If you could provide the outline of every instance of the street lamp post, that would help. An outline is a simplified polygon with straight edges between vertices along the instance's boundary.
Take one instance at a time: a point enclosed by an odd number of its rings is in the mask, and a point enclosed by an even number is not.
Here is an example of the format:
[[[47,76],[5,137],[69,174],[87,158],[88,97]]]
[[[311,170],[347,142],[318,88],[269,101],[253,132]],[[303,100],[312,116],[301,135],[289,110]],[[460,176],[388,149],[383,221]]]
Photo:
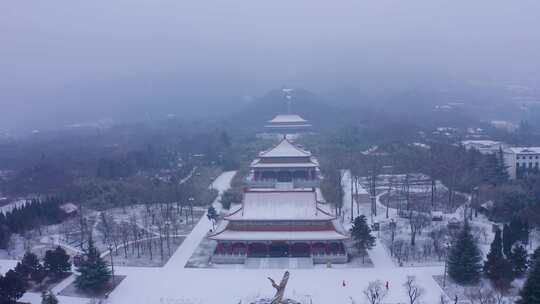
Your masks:
[[[113,253],[112,255],[113,246],[114,245],[110,244],[108,246],[111,263],[111,267],[112,277],[113,286],[114,286],[115,282],[114,265],[113,260]]]
[[[351,210],[350,208],[351,216],[351,223],[355,222],[354,221],[354,216],[353,212],[354,208],[354,202],[353,185],[353,180],[352,171],[350,171],[351,173],[349,175],[351,183],[350,187],[351,197]]]
[[[371,224],[373,224],[374,218],[374,214],[376,217],[376,196],[372,194],[370,195],[371,205],[371,211],[370,215],[371,219]]]
[[[445,288],[446,284],[446,280],[448,264],[448,258],[450,247],[450,243],[448,242],[446,242],[446,253],[444,267],[443,284],[443,288]]]
[[[169,228],[170,230],[170,223],[171,223],[168,219],[166,222],[165,220],[166,234],[167,245],[168,251],[168,255],[171,256],[170,241],[170,233]]]
[[[391,255],[393,258],[394,254],[394,249],[395,233],[397,226],[397,224],[393,218],[392,218],[390,223],[391,237]]]
[[[473,189],[473,196],[474,200],[472,200],[473,205],[474,209],[474,215],[475,219],[478,215],[479,193],[479,187],[477,186],[476,185]],[[472,209],[471,211],[471,221],[472,219]]]
[[[192,224],[193,222],[193,209],[194,199],[195,201],[194,197],[190,197],[188,200],[189,202],[190,209],[190,213],[192,220]]]

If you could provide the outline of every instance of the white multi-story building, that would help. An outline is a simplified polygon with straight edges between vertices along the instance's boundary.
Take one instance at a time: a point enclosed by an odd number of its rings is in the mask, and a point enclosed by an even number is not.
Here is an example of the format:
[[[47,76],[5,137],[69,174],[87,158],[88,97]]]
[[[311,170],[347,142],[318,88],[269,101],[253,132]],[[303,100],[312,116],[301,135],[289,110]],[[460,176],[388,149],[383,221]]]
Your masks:
[[[473,149],[478,150],[480,153],[485,154],[494,154],[499,152],[501,148],[504,148],[504,144],[498,141],[488,140],[465,140],[461,142],[463,146],[467,149]]]
[[[515,179],[521,176],[524,172],[535,170],[539,170],[540,162],[540,147],[512,147],[504,149],[504,161],[510,178]]]

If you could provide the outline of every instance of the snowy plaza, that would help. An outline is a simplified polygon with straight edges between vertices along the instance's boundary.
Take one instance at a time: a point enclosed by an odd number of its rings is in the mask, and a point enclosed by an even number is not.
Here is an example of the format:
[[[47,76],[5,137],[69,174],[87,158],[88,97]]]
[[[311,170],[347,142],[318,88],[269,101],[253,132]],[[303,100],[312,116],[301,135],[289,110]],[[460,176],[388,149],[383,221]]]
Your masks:
[[[286,269],[246,269],[240,265],[236,268],[210,269],[184,268],[187,262],[199,244],[213,226],[206,217],[202,217],[198,223],[164,267],[157,268],[143,267],[115,267],[115,274],[127,276],[123,281],[108,297],[107,303],[139,303],[143,304],[160,303],[182,304],[217,303],[248,303],[257,297],[271,297],[274,292],[266,277],[280,278]],[[418,267],[397,267],[383,246],[378,242],[368,253],[375,266],[368,268],[327,268],[305,269],[288,269],[291,273],[285,296],[303,303],[364,303],[362,291],[370,281],[378,280],[389,283],[389,293],[384,303],[403,303],[406,293],[402,285],[408,276],[416,276],[418,282],[426,291],[421,303],[437,303],[443,292],[432,276],[443,275],[444,266]],[[225,172],[217,178],[213,185],[221,194],[228,188],[235,172]],[[72,304],[88,303],[91,299],[73,297],[59,296],[61,303]],[[22,300],[40,304],[41,298],[39,293],[26,293]],[[53,292],[59,292],[73,281],[71,277],[53,288]],[[14,261],[2,261],[2,272],[6,271],[5,267],[13,267]]]

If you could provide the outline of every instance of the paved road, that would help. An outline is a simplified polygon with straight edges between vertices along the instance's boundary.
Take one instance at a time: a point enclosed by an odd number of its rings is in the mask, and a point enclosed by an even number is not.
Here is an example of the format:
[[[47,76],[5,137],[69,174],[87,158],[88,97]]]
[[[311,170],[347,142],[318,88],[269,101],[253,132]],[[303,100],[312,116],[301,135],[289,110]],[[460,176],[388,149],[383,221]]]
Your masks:
[[[206,211],[187,238],[183,242],[166,264],[164,268],[171,268],[178,269],[183,268],[201,241],[206,235],[212,227],[212,223],[207,219]],[[237,171],[228,171],[220,175],[213,183],[211,187],[219,191],[219,193],[213,204],[217,210],[221,210],[220,200],[223,193],[230,188],[230,184]]]

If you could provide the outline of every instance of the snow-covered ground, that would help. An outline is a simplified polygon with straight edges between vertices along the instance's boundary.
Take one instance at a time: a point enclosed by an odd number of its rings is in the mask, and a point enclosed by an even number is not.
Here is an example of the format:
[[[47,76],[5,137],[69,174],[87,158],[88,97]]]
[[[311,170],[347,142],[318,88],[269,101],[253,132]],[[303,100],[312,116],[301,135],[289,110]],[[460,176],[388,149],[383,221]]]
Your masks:
[[[0,274],[3,275],[8,271],[16,266],[16,265],[18,261],[16,260],[0,260]]]
[[[126,267],[115,267],[116,274],[128,276],[109,297],[108,302],[122,304],[128,303],[155,304],[171,303],[180,304],[223,304],[250,303],[246,300],[259,296],[272,297],[274,290],[266,277],[281,278],[285,270],[273,269],[211,269],[183,268],[190,256],[212,226],[204,215],[193,230],[164,267],[160,268]],[[374,268],[332,268],[298,269],[291,270],[291,275],[285,296],[307,303],[306,299],[311,299],[314,304],[348,304],[365,302],[362,291],[371,280],[389,281],[389,294],[384,303],[404,303],[407,299],[403,284],[408,276],[415,275],[419,283],[425,290],[425,294],[420,303],[428,304],[437,303],[442,291],[432,277],[443,273],[443,267],[396,267],[385,250],[379,242],[369,253],[374,264]],[[228,188],[235,172],[225,172],[216,179],[213,186],[222,193]],[[61,303],[74,304],[88,303],[89,299],[59,296]],[[40,295],[27,293],[21,301],[40,303]],[[214,203],[219,208],[219,196]]]
[[[24,206],[30,200],[22,199],[21,199],[16,201],[0,207],[0,212],[5,214],[12,211],[13,209]]]
[[[193,269],[183,268],[189,256],[211,227],[211,223],[204,216],[190,235],[163,269],[121,268],[119,272],[128,276],[118,289],[112,293],[110,299],[111,303],[239,303],[240,300],[252,298],[256,296],[272,296],[274,291],[267,279],[268,276],[278,278],[282,276],[284,270],[268,269]],[[370,281],[378,279],[384,282],[389,281],[390,293],[387,299],[389,303],[399,303],[405,300],[406,294],[402,285],[408,275],[415,275],[427,292],[422,303],[435,303],[442,292],[431,276],[440,275],[443,271],[442,267],[406,268],[399,268],[394,265],[383,247],[377,242],[377,246],[369,253],[375,264],[375,268],[336,269],[300,269],[292,270],[286,295],[301,300],[307,298],[313,299],[313,303],[351,303],[351,298],[357,303],[364,303],[362,291]],[[220,191],[226,190],[228,187],[220,187],[229,182],[233,175],[227,171],[215,181]],[[343,288],[343,279],[346,283]]]

